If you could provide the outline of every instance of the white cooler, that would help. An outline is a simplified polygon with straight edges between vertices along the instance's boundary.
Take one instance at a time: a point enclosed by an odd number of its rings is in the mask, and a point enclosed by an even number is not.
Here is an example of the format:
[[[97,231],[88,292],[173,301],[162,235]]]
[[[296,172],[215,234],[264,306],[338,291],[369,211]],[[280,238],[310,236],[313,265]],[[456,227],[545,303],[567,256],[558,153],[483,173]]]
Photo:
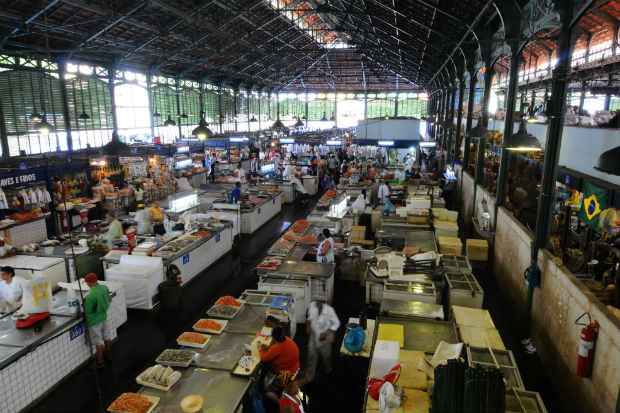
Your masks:
[[[155,257],[132,255],[122,255],[119,264],[108,267],[105,271],[105,275],[106,281],[114,281],[124,284],[127,307],[137,309],[151,309],[155,306],[154,298],[158,291],[158,285],[164,281],[164,275],[163,262],[160,257]]]

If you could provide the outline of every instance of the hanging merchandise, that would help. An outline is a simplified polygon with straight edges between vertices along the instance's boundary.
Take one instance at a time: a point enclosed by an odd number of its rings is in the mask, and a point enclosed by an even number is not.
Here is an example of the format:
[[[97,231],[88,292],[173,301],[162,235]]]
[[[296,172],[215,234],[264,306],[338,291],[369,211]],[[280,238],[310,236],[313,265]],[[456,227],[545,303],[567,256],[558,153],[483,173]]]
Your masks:
[[[595,227],[598,225],[598,219],[601,212],[607,208],[608,201],[607,198],[607,191],[588,182],[584,183],[583,198],[583,203],[579,215],[581,219],[585,221],[586,224]]]

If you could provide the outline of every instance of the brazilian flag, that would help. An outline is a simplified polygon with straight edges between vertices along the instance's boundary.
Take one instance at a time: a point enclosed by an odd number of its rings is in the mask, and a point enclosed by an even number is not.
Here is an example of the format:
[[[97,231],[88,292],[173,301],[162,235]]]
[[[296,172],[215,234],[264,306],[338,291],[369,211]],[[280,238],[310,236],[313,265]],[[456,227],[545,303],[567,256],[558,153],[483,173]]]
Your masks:
[[[607,208],[607,191],[587,182],[584,184],[583,197],[583,201],[579,215],[582,220],[587,224],[593,227],[597,227],[600,213]]]

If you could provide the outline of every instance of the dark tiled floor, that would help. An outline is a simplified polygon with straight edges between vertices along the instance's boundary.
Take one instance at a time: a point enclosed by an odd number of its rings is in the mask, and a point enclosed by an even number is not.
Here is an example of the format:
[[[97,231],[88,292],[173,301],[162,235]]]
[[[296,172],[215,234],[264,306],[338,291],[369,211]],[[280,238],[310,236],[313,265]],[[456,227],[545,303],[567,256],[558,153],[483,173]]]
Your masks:
[[[154,360],[160,351],[169,346],[175,346],[175,338],[182,331],[188,328],[212,303],[216,298],[224,294],[237,295],[245,289],[256,287],[256,278],[253,268],[264,255],[269,247],[292,222],[307,215],[313,203],[307,206],[286,206],[281,215],[271,221],[250,237],[243,237],[233,252],[225,256],[210,268],[184,291],[185,306],[181,312],[168,315],[137,311],[130,311],[128,322],[119,331],[119,339],[114,346],[114,363],[97,375],[91,366],[80,369],[30,411],[38,413],[68,413],[101,412],[118,393],[137,389],[134,377]],[[558,398],[551,385],[551,381],[538,358],[524,353],[519,342],[521,338],[515,328],[519,324],[504,301],[496,281],[486,268],[479,268],[476,272],[485,291],[485,308],[489,309],[507,347],[513,350],[527,389],[541,392],[550,413],[560,413]],[[330,376],[319,375],[315,383],[304,389],[309,396],[311,412],[358,412],[362,410],[368,360],[341,358],[336,353],[334,370]],[[344,325],[349,317],[358,316],[364,304],[364,289],[357,283],[337,279],[335,285],[335,308]],[[306,351],[306,338],[300,325],[296,339],[304,359]],[[101,394],[97,391],[96,382],[100,382]]]
[[[86,366],[69,377],[59,386],[30,410],[34,413],[70,413],[103,412],[110,402],[121,392],[136,390],[135,378],[146,366],[150,365],[161,351],[168,347],[176,347],[175,340],[179,333],[189,328],[219,296],[226,294],[237,296],[245,289],[256,287],[255,265],[262,259],[268,249],[288,226],[297,219],[306,217],[313,204],[306,206],[285,206],[281,214],[267,223],[253,235],[242,237],[234,250],[222,258],[193,281],[183,290],[184,308],[178,313],[165,315],[157,312],[130,311],[127,323],[118,330],[119,337],[113,348],[113,363],[97,374],[91,365]]]

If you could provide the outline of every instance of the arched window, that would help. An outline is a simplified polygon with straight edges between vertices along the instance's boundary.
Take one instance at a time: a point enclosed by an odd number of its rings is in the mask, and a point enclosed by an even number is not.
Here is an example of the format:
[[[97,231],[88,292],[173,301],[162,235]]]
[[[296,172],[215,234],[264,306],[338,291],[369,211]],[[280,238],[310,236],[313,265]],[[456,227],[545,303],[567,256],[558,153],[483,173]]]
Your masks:
[[[115,85],[115,96],[116,112],[118,124],[118,132],[121,139],[128,143],[150,141],[151,129],[151,123],[149,107],[149,100],[146,88],[136,84],[128,83],[123,83]]]

